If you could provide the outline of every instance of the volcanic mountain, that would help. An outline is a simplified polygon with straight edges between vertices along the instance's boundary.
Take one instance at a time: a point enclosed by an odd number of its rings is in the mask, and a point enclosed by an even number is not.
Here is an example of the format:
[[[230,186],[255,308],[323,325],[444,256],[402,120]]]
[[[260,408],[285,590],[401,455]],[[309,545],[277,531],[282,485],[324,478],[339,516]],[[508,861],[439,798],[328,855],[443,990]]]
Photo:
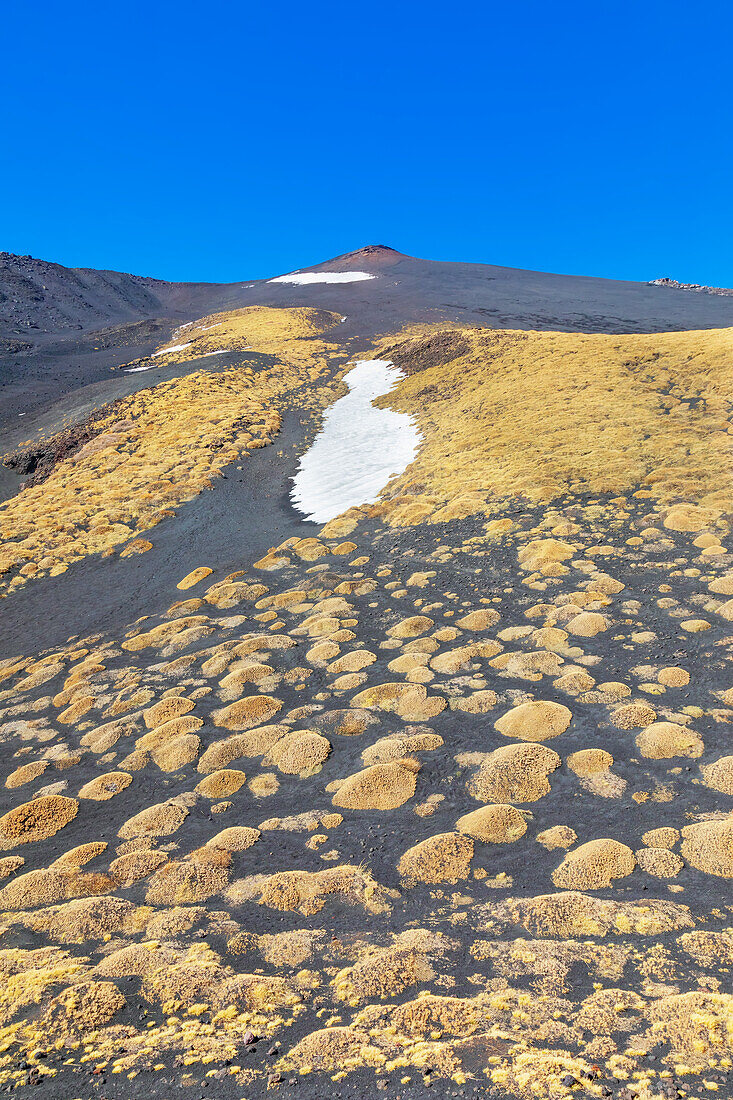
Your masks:
[[[683,288],[416,259],[375,244],[298,271],[234,284],[178,284],[3,255],[0,264],[0,381],[4,463],[0,480],[0,732],[4,746],[0,805],[0,1087],[44,1097],[258,1097],[283,1090],[304,1097],[437,1096],[653,1098],[731,1093],[733,798],[731,635],[733,596],[731,445],[733,299]]]

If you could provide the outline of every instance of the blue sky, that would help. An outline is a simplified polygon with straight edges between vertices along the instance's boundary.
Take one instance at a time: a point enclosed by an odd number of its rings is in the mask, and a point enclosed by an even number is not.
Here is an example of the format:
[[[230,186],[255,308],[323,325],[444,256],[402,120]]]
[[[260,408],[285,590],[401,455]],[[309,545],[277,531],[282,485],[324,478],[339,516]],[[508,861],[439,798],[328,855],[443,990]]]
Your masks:
[[[233,281],[282,273],[370,243],[385,243],[414,255],[637,280],[663,276],[733,286],[733,155],[730,66],[733,8],[729,3],[629,2],[398,3],[325,3],[129,0],[124,4],[46,0],[4,0],[0,83],[4,108],[0,152],[0,248],[78,266],[108,267],[167,278]]]

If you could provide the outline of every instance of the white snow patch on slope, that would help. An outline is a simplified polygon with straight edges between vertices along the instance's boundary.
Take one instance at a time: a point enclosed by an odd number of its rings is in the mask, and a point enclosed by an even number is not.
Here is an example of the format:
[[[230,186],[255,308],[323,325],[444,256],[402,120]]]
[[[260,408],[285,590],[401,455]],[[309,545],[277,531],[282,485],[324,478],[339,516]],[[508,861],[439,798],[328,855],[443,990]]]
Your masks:
[[[354,271],[356,272],[318,272],[294,273],[277,277],[268,281],[272,283],[284,283],[296,285],[308,285],[322,283],[348,283],[373,279],[378,276],[364,272]]]
[[[232,349],[218,349],[220,350],[211,351],[195,356],[195,358],[204,358],[229,353]],[[124,373],[132,373],[141,372],[153,369],[153,364],[147,366],[143,366],[125,369]],[[182,350],[190,346],[190,343],[177,347],[165,349],[168,352]],[[154,358],[164,352],[156,352],[150,358]]]
[[[186,343],[165,348],[152,353],[151,358],[155,358],[162,355],[183,350],[184,350],[191,345],[192,341]]]
[[[322,428],[309,450],[302,456],[291,493],[293,504],[309,519],[324,524],[350,507],[375,502],[389,480],[403,472],[415,456],[422,437],[412,415],[373,407],[374,398],[390,391],[405,375],[388,360],[358,361],[344,379],[351,392],[338,400],[325,414]]]

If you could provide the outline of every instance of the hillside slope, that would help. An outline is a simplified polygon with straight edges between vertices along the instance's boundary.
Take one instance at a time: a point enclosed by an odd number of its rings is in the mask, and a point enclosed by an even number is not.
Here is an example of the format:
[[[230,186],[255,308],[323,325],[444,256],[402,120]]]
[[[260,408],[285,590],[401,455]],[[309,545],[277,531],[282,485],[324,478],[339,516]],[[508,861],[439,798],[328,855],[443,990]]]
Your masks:
[[[211,294],[225,295],[225,289],[208,284],[178,284],[119,272],[67,267],[28,256],[18,256],[2,251],[0,255],[0,336],[11,343],[35,338],[41,335],[99,328],[112,323],[166,315],[187,306],[200,306]]]
[[[733,547],[733,323],[731,298],[682,290],[415,260],[377,245],[298,272],[312,277],[210,290],[236,299],[184,320],[137,319],[46,345],[44,362],[67,389],[9,429],[0,530],[0,1090],[30,1089],[41,1100],[167,1100],[171,1095],[256,1100],[282,1092],[305,1100],[446,1097],[656,1100],[733,1095],[733,933],[729,892],[733,873]],[[329,434],[334,403],[352,394],[354,369],[389,374],[393,388],[339,426],[340,459],[321,464],[320,502],[339,489],[327,523],[310,522],[290,497],[301,457]],[[392,434],[408,416],[414,443],[400,466],[381,466],[389,435],[356,432],[383,410]],[[385,470],[382,490],[344,510],[341,491],[371,468]],[[78,385],[62,364],[83,362]]]

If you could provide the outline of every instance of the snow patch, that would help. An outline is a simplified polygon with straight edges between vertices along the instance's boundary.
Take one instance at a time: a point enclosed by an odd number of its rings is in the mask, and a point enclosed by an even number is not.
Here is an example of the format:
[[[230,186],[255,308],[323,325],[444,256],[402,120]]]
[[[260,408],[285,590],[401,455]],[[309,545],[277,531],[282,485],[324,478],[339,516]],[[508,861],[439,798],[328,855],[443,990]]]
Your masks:
[[[268,281],[272,283],[284,283],[296,285],[308,285],[322,283],[348,283],[373,279],[378,276],[364,272],[354,271],[356,272],[316,272],[294,273],[277,277]]]
[[[351,507],[375,502],[389,479],[402,473],[414,458],[422,438],[413,415],[375,408],[373,402],[375,398],[389,392],[405,375],[388,360],[357,361],[344,380],[351,391],[326,412],[321,430],[307,452],[301,458],[291,493],[292,502],[308,519],[323,524]]]
[[[191,346],[192,340],[186,343],[165,348],[155,352],[151,356],[151,358],[155,358],[165,354],[171,353],[183,350]]]

